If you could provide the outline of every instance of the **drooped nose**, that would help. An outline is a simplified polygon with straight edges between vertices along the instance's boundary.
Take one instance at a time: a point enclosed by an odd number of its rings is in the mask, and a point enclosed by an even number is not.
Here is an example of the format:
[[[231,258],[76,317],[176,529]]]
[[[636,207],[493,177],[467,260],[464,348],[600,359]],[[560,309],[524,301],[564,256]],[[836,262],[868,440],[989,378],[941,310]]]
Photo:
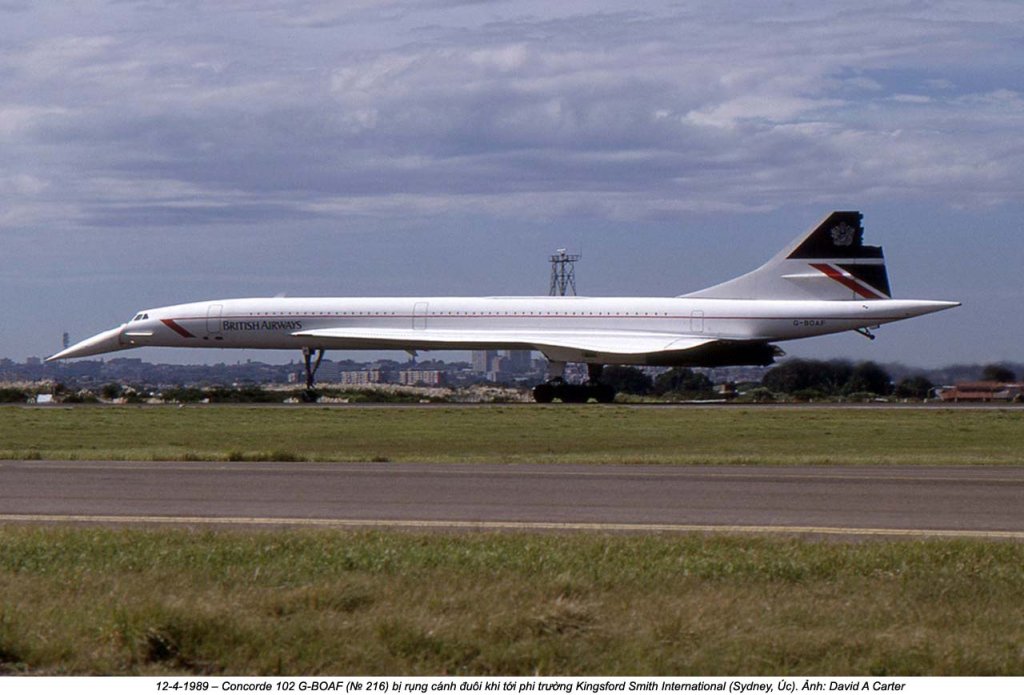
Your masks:
[[[102,354],[134,347],[122,341],[122,333],[126,324],[120,326],[100,333],[78,343],[47,358],[46,362],[62,359],[74,358]]]

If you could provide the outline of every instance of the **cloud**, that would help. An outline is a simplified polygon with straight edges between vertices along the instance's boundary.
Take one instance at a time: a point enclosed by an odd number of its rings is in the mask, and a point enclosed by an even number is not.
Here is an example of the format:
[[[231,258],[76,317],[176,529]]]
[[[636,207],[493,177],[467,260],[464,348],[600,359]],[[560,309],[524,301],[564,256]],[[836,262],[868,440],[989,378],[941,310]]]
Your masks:
[[[0,185],[6,227],[52,222],[57,209],[70,229],[205,223],[246,225],[257,219],[297,222],[380,214],[396,218],[469,211],[506,218],[556,219],[581,213],[623,220],[659,219],[696,210],[765,210],[807,200],[904,198],[981,206],[1015,199],[1024,166],[1018,40],[1024,13],[1014,2],[874,2],[850,12],[843,4],[799,2],[767,18],[756,3],[625,6],[621,3],[373,3],[262,0],[254,3],[128,2],[93,5],[94,13],[47,12],[18,5],[13,41],[0,50],[0,132],[10,176],[47,185]],[[963,64],[968,55],[972,72],[985,74],[984,89],[974,89]]]

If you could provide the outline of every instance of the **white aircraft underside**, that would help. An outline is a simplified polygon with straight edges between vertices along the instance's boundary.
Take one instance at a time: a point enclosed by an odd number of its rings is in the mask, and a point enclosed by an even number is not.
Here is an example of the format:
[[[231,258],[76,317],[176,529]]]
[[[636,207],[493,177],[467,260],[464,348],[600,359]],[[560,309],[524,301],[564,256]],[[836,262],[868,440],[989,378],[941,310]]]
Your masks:
[[[128,322],[54,354],[49,360],[82,357],[142,346],[295,349],[309,351],[333,349],[394,349],[411,351],[443,349],[527,349],[541,351],[552,363],[583,362],[593,365],[617,364],[709,366],[736,364],[770,364],[780,351],[770,343],[873,327],[957,306],[957,302],[891,299],[882,250],[863,245],[860,213],[834,212],[757,270],[711,288],[672,298],[608,297],[253,298],[204,301],[145,310]]]

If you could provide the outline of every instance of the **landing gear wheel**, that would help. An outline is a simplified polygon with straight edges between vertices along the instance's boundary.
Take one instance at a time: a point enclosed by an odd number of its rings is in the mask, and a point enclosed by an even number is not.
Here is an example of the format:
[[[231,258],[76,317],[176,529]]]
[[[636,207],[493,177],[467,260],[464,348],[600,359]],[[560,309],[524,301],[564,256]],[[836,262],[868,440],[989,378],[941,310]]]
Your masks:
[[[614,402],[616,393],[614,388],[610,385],[606,384],[598,384],[593,387],[594,397],[598,403],[610,403]]]
[[[533,396],[536,403],[551,403],[555,396],[555,387],[549,383],[543,383],[534,387],[533,392]]]
[[[533,394],[535,402],[542,403],[550,403],[556,399],[564,403],[581,404],[593,399],[600,403],[613,403],[616,394],[615,390],[611,385],[592,382],[584,384],[571,384],[557,378],[534,387]]]
[[[556,393],[556,397],[560,397],[563,403],[586,403],[590,395],[589,390],[586,386],[571,384],[564,384]]]

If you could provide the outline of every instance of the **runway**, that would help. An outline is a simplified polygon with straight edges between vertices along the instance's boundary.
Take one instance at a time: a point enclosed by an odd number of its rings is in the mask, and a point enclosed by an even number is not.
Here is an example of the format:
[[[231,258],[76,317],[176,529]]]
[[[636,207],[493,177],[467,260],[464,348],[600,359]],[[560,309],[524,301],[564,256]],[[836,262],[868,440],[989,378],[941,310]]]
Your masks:
[[[619,465],[541,465],[341,463],[104,462],[0,461],[0,523],[188,524],[193,525],[379,527],[466,529],[592,530],[658,532],[714,531],[863,536],[946,536],[1024,540],[1024,467],[790,467],[782,468]]]

